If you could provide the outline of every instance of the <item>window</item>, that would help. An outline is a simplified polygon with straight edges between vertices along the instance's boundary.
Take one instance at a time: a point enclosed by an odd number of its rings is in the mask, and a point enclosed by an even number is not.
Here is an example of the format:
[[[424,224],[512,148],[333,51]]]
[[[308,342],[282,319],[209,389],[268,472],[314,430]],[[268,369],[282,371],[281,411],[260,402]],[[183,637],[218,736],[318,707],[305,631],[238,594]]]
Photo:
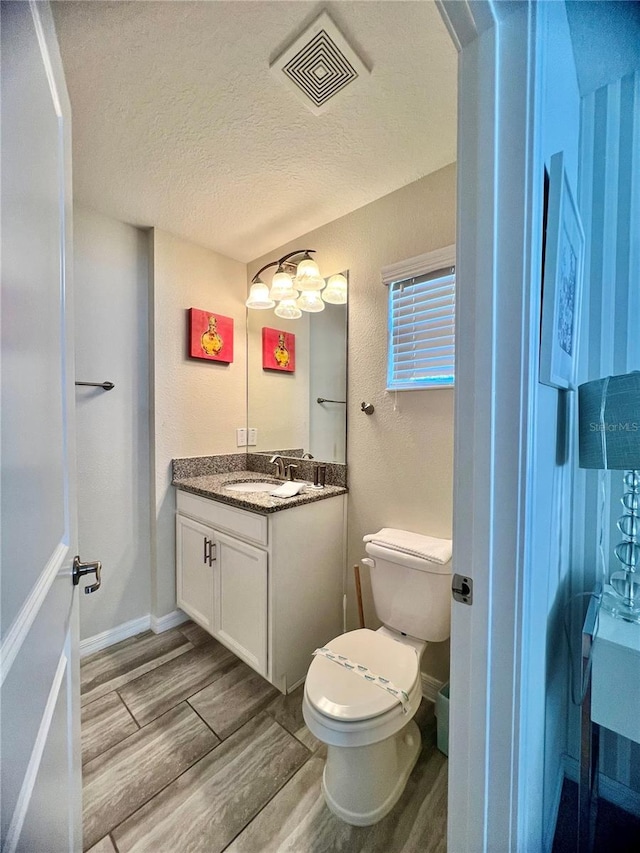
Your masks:
[[[387,390],[406,390],[453,386],[455,347],[454,329],[455,311],[455,284],[454,247],[442,250],[387,268],[383,272],[383,279],[389,286],[389,324]]]

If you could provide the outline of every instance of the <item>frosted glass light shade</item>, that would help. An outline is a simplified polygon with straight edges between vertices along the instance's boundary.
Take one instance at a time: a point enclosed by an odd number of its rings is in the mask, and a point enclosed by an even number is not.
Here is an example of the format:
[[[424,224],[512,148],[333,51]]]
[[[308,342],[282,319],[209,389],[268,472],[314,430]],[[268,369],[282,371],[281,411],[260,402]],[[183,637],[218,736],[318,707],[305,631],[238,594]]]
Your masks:
[[[251,285],[249,296],[245,303],[246,307],[253,309],[265,309],[274,308],[275,302],[269,297],[269,289],[265,283],[259,281]]]
[[[297,307],[295,298],[289,298],[287,299],[283,299],[277,306],[274,311],[275,315],[283,319],[299,319],[302,315],[301,309]]]
[[[269,298],[278,301],[287,298],[296,298],[297,292],[293,290],[293,280],[291,276],[284,271],[279,270],[274,275],[271,282],[271,288],[269,292]]]
[[[316,313],[324,310],[325,306],[320,293],[318,290],[312,290],[308,291],[303,291],[295,304],[303,311],[311,313]]]
[[[296,275],[293,285],[302,291],[318,291],[323,289],[326,283],[320,274],[317,263],[312,258],[305,258],[297,264]]]
[[[295,287],[302,291],[321,291],[326,285],[325,280],[320,276],[303,277],[301,278],[297,275],[293,282]]]
[[[317,263],[311,258],[304,258],[297,264],[296,276],[301,279],[305,278],[320,277],[320,272]]]
[[[270,292],[270,298],[274,299],[278,302],[284,300],[295,300],[299,295],[299,291],[291,287],[290,288],[277,291],[275,295],[272,288]]]
[[[326,289],[322,291],[322,298],[325,302],[333,304],[346,304],[347,300],[348,284],[346,277],[340,273],[329,278]]]

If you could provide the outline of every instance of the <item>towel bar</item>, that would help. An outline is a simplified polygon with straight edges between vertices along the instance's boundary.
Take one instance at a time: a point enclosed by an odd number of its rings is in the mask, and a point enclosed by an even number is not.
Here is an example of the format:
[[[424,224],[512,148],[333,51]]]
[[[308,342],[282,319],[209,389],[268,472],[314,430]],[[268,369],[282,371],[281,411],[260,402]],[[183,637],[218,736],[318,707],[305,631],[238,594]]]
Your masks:
[[[100,383],[96,382],[86,382],[76,381],[75,384],[77,386],[82,386],[99,387],[106,391],[111,390],[115,387],[114,383],[106,381]]]

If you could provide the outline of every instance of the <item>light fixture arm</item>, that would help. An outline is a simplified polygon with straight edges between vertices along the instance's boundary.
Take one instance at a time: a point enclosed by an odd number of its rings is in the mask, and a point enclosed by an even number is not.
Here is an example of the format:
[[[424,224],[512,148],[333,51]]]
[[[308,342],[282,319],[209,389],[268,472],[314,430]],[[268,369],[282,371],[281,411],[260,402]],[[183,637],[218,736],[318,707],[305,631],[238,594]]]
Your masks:
[[[303,255],[310,258],[310,253],[315,253],[316,250],[312,249],[298,249],[286,254],[278,260],[267,263],[261,268],[257,272],[252,279],[252,283],[257,283],[262,272],[271,267],[276,266],[281,267],[284,265],[295,267],[297,264],[288,260],[297,255]]]
[[[261,268],[257,272],[252,279],[252,283],[255,283],[259,281],[259,278],[262,272],[271,267],[279,264],[279,261],[274,261],[266,264]]]
[[[289,262],[289,259],[297,255],[303,255],[306,257],[310,257],[310,253],[314,253],[317,251],[313,249],[301,249],[299,250],[295,250],[292,252],[286,254],[277,262],[281,265],[285,263]]]

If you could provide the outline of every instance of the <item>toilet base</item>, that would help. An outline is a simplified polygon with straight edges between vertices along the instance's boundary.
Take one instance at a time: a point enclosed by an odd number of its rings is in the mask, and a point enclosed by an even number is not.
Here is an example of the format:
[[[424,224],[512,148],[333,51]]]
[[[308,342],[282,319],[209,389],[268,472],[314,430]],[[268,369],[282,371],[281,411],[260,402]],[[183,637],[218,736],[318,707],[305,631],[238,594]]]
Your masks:
[[[349,824],[357,826],[368,826],[376,823],[389,813],[402,794],[410,774],[417,761],[421,746],[421,734],[415,722],[411,720],[401,730],[391,737],[377,743],[360,747],[329,746],[322,782],[322,789],[328,808],[339,818]]]

